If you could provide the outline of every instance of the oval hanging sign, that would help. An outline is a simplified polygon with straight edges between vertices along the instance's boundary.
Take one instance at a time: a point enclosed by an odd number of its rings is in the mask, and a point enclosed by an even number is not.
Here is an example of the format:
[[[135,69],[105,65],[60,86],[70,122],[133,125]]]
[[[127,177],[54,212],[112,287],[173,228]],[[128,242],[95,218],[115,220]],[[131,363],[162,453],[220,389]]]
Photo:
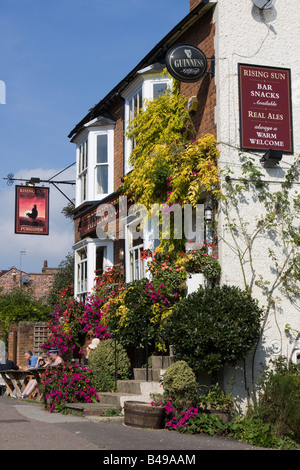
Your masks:
[[[179,44],[170,48],[166,55],[166,65],[169,72],[172,76],[180,81],[187,82],[195,82],[201,79],[205,75],[207,68],[207,59],[204,53],[198,48],[194,46],[186,44]]]

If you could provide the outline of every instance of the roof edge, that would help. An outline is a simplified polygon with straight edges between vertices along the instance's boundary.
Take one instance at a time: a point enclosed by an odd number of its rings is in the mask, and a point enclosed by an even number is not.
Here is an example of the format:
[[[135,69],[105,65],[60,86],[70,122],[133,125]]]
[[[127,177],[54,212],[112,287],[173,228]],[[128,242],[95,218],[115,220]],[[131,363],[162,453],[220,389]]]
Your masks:
[[[84,125],[96,117],[113,101],[117,99],[122,99],[120,94],[135,77],[138,74],[139,70],[152,64],[159,55],[167,51],[180,36],[191,26],[208,11],[213,8],[216,4],[215,0],[202,0],[202,2],[192,10],[142,59],[135,68],[130,71],[107,95],[92,108],[89,112],[73,129],[68,136],[71,140],[77,134],[78,134]]]

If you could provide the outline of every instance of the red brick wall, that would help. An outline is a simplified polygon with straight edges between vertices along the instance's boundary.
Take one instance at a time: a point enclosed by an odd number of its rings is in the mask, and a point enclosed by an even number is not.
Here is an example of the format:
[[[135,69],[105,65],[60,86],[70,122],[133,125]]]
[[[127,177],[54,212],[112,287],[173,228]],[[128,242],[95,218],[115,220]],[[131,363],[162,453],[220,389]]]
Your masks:
[[[211,133],[216,136],[216,128],[214,115],[216,102],[216,92],[214,79],[210,74],[206,74],[202,80],[194,83],[181,83],[181,93],[188,97],[197,96],[198,100],[198,107],[196,112],[191,115],[195,130],[195,138],[198,138],[207,133]],[[208,12],[187,32],[182,36],[178,42],[194,45],[203,51],[207,58],[211,58],[214,54],[214,40],[215,28],[212,22],[212,13]],[[211,60],[208,60],[208,71],[211,71]]]
[[[116,121],[116,126],[114,132],[114,192],[118,189],[122,183],[121,179],[124,175],[124,103],[122,99],[117,100],[111,110],[113,116]]]
[[[13,268],[4,274],[0,277],[0,294],[4,294],[8,293],[13,289],[19,286],[20,284],[20,276],[27,273],[21,272],[20,271],[14,267]]]
[[[30,274],[30,284],[29,284],[34,293],[36,297],[42,300],[46,300],[52,286],[54,279],[54,274],[45,274],[34,273]]]
[[[32,273],[28,274],[20,271],[14,267],[0,277],[0,294],[6,294],[10,292],[15,288],[21,286],[25,289],[29,289],[33,291],[34,295],[39,299],[45,299],[49,293],[54,280],[55,270],[52,271],[52,273]],[[25,275],[29,276],[30,280],[29,284],[24,285],[21,281],[21,275]]]
[[[35,354],[34,347],[34,330],[35,326],[43,326],[46,324],[43,322],[21,322],[16,325],[11,325],[10,328],[8,338],[8,351],[9,359],[14,361],[19,367],[27,367],[27,362],[24,356],[25,351],[28,350],[32,351],[33,354]]]

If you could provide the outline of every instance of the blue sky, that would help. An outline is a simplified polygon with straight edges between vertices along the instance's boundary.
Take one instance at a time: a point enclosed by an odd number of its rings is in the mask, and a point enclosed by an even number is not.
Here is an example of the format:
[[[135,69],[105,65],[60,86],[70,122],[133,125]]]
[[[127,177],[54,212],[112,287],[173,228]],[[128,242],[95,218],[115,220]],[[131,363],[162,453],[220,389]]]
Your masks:
[[[40,272],[45,259],[50,267],[56,267],[72,249],[73,239],[73,224],[61,215],[61,210],[68,202],[54,187],[50,187],[50,236],[14,235],[14,186],[8,186],[4,178],[11,172],[17,178],[28,178],[35,176],[46,179],[75,162],[75,146],[69,142],[68,135],[75,125],[87,114],[88,110],[98,102],[134,68],[140,61],[189,11],[189,0],[51,0],[1,0],[0,9],[0,80],[6,84],[6,103],[0,105],[0,145],[1,159],[0,200],[2,216],[0,255],[0,269],[10,269],[13,265],[27,272]],[[73,179],[75,174],[72,167],[57,179]],[[74,186],[59,186],[72,199]]]

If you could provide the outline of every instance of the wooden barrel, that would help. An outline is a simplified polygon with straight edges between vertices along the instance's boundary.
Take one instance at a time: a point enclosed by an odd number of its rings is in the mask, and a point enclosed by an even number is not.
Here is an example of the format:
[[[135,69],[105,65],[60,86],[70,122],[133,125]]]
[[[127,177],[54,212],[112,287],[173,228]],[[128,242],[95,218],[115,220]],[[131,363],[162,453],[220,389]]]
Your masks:
[[[160,406],[153,406],[149,403],[133,401],[124,401],[124,424],[131,426],[139,427],[152,428],[159,428],[163,427],[164,423],[164,408]]]

